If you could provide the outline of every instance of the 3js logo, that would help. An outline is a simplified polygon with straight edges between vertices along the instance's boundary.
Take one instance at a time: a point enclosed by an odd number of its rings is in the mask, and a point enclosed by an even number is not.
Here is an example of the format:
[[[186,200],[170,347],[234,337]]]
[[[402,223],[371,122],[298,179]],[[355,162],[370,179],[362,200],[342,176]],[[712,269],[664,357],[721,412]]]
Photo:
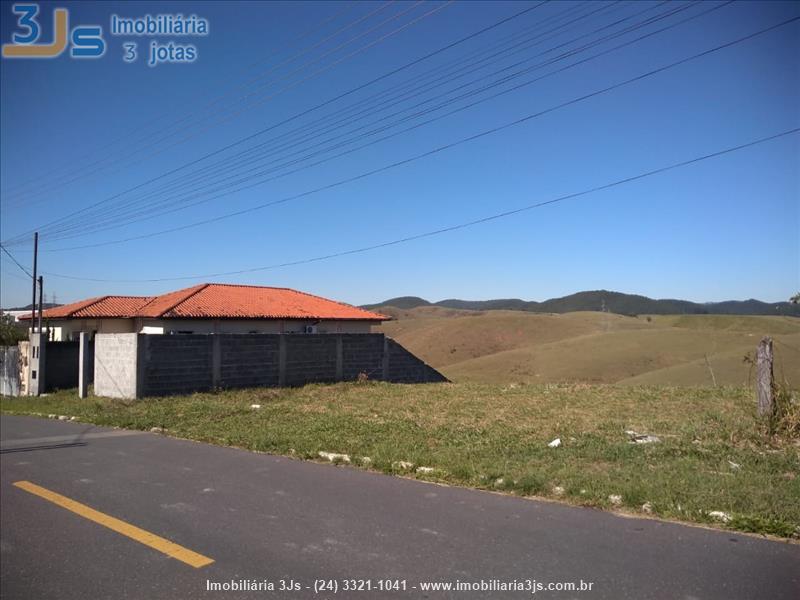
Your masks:
[[[18,15],[17,22],[18,31],[12,34],[12,43],[2,45],[2,55],[6,58],[53,58],[62,54],[69,44],[71,56],[77,58],[100,58],[105,52],[105,43],[100,26],[85,26],[75,27],[69,36],[69,14],[67,9],[58,8],[53,11],[53,39],[51,43],[38,43],[41,36],[41,27],[37,17],[40,7],[36,4],[15,4],[12,8],[13,13]]]

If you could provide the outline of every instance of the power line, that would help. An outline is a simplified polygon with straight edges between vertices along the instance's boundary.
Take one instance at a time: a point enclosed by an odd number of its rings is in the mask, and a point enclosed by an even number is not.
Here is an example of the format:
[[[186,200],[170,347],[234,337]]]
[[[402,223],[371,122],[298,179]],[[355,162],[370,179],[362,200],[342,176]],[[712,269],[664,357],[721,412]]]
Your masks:
[[[524,9],[470,34],[372,79],[330,99],[298,113],[284,120],[248,135],[227,145],[146,181],[125,191],[87,206],[36,228],[40,230],[80,214],[123,195],[141,188],[152,183],[249,141],[278,127],[282,126],[340,100],[399,73],[507,23],[541,6],[545,2],[541,2],[533,6]],[[7,240],[6,244],[12,244],[32,233],[32,230]]]
[[[286,144],[277,148],[266,154],[255,155],[255,149],[267,146],[273,141],[287,135],[288,134],[284,134],[266,142],[259,144],[230,157],[223,159],[212,165],[193,171],[167,183],[160,188],[133,198],[123,203],[119,203],[97,212],[90,214],[93,221],[92,225],[87,228],[83,219],[79,220],[73,220],[72,224],[66,223],[54,229],[51,228],[48,233],[48,239],[63,239],[66,237],[76,237],[91,231],[103,230],[113,228],[111,227],[100,227],[105,224],[97,219],[105,214],[109,216],[104,223],[114,222],[120,223],[125,221],[129,221],[129,217],[147,213],[154,211],[150,210],[143,211],[139,208],[133,206],[137,203],[148,198],[157,198],[174,190],[184,187],[183,181],[189,181],[195,185],[204,179],[208,179],[221,173],[229,176],[222,179],[223,180],[231,178],[230,171],[239,171],[248,164],[258,162],[282,149],[286,149],[297,146],[306,141],[312,140],[316,137],[321,137],[323,133],[328,133],[349,125],[348,120],[350,118],[350,123],[360,121],[359,115],[363,115],[366,113],[379,113],[386,109],[423,94],[424,90],[425,85],[420,87],[408,98],[397,100],[390,102],[386,101],[372,105],[367,109],[356,115],[355,118],[349,117],[335,122],[324,132],[315,131],[313,134],[308,135],[303,139]],[[434,107],[403,118],[387,126],[382,126],[376,130],[369,131],[337,145],[315,153],[313,154],[318,154],[329,151],[358,140],[375,134],[409,120],[418,118],[430,112],[437,110],[454,102],[477,93],[481,93],[491,88],[505,83],[510,80],[510,76],[504,79],[486,86],[482,88],[449,100]],[[549,53],[557,48],[587,36],[631,18],[641,13],[636,14],[596,30],[589,34],[585,34],[569,42],[556,46],[525,60],[485,76],[482,76],[468,83],[447,91],[444,93],[424,101],[381,118],[377,121],[373,122],[373,125],[433,101],[439,98],[445,97],[452,92],[465,88],[491,76],[512,68],[518,65],[531,60],[537,56]],[[450,81],[460,78],[469,73],[469,68],[489,59],[484,58],[456,71],[467,71],[450,79]],[[327,143],[366,128],[369,125],[364,125],[356,129],[326,140]],[[539,68],[565,58],[574,52],[563,54],[556,59],[537,64],[535,68]],[[436,79],[428,89],[433,89],[449,83],[447,79]],[[148,203],[145,207],[153,207],[157,209],[158,204],[163,204],[175,203],[169,198],[167,202],[156,200]],[[254,156],[248,159],[241,160],[232,169],[225,166],[238,158],[247,156],[249,154],[253,154]],[[270,170],[273,171],[306,159],[314,155],[310,155],[299,159],[295,160]],[[69,230],[80,230],[80,233],[67,236],[63,235],[64,232]],[[215,185],[220,182],[219,178],[216,183],[208,184],[204,184],[194,190],[201,190],[208,185]],[[530,69],[514,73],[514,77],[518,77],[522,75]],[[186,191],[184,188],[178,196],[184,196],[193,190]],[[311,148],[321,147],[323,143],[314,144]],[[494,54],[488,58],[491,58],[508,50]],[[300,127],[292,132],[305,129],[307,127]],[[124,213],[119,211],[124,208],[129,207]],[[607,10],[605,6],[598,10],[600,11]],[[307,150],[296,152],[292,155],[296,155]],[[330,158],[330,160],[337,158],[340,154]],[[545,34],[540,34],[533,39],[541,37]],[[638,26],[643,26],[652,21],[649,21]],[[274,160],[269,162],[274,164],[278,160]],[[583,51],[587,46],[577,50]],[[605,40],[599,40],[595,43],[599,43]],[[511,54],[521,51],[518,49]],[[407,93],[399,97],[408,96]],[[431,122],[434,120],[428,120],[426,124]],[[651,10],[652,6],[644,11]],[[589,15],[584,15],[578,19],[588,16]],[[383,138],[377,141],[382,141],[387,138]],[[714,10],[719,7],[713,7],[712,10]],[[421,88],[423,91],[416,91]],[[193,203],[191,207],[198,203]],[[556,29],[564,27],[563,25]],[[263,171],[257,175],[263,174]],[[662,15],[662,17],[669,15]]]
[[[27,274],[29,278],[33,279],[33,275],[24,267],[20,264],[17,260],[4,246],[0,245],[0,248],[14,263],[18,267]]]
[[[93,230],[104,229],[108,229],[113,227],[102,227],[104,222],[96,220],[105,213],[109,215],[110,219],[106,219],[106,222],[118,222],[129,221],[128,217],[137,215],[137,213],[131,214],[131,210],[127,210],[127,215],[119,211],[129,205],[134,210],[141,210],[134,207],[133,206],[137,201],[145,199],[149,197],[156,198],[165,193],[165,190],[155,190],[137,198],[131,199],[124,203],[115,205],[99,211],[85,215],[81,220],[74,219],[72,225],[67,222],[54,228],[49,228],[48,233],[48,239],[56,239],[70,237],[77,237],[78,235],[82,235]],[[419,112],[409,117],[405,117],[390,125],[395,126],[404,122],[410,119],[418,118],[431,111],[439,109],[462,98],[471,95],[475,95],[472,93],[464,94],[460,97],[442,103],[432,109]],[[214,166],[197,170],[187,174],[184,177],[191,180],[193,184],[205,178],[210,168],[214,168]],[[346,142],[347,143],[351,143],[358,140],[380,132],[390,127],[391,126],[383,126],[380,128],[357,136]],[[407,111],[431,101],[437,99],[437,96],[426,101],[406,109],[394,113],[375,122],[375,123],[379,123],[379,122]],[[467,84],[458,87],[438,96],[438,98],[446,96],[453,91],[456,91],[481,80],[483,78],[478,78]],[[568,54],[563,54],[555,59],[536,65],[537,68],[563,59],[568,57],[568,55],[572,53],[566,53]],[[509,80],[506,77],[505,79],[489,86],[485,86],[481,89],[474,93],[479,93],[496,86],[496,85],[500,85]],[[249,163],[260,160],[257,158],[244,161],[232,170],[240,170]],[[590,33],[579,37],[571,41],[575,41],[593,33],[595,33],[610,26],[610,25],[607,25]],[[175,186],[181,179],[166,183],[167,189]],[[80,233],[69,235],[64,235],[64,232],[70,230],[80,230]],[[560,44],[560,45],[545,51],[536,56],[548,53],[561,46],[566,44]],[[87,227],[85,223],[86,218],[93,218],[93,223]],[[433,86],[434,88],[447,82],[445,79],[444,82],[434,82]],[[357,129],[346,133],[351,134],[365,128],[367,126],[363,126]],[[326,149],[325,151],[333,150],[345,144],[337,144],[339,145]],[[224,159],[216,164],[220,165],[232,159],[228,158],[229,159]],[[150,206],[158,205],[159,201],[149,202]],[[302,159],[294,160],[286,164],[290,165],[295,163]],[[502,69],[498,73],[514,67],[514,65]],[[379,104],[374,112],[382,112]],[[301,142],[296,142],[287,146],[290,148],[298,144]],[[231,169],[226,169],[223,174],[229,175]],[[188,192],[184,189],[180,195],[186,195]],[[519,72],[514,76],[521,76],[525,72]],[[628,17],[611,25],[621,22],[632,17]],[[341,155],[336,155],[327,160],[330,160],[336,158]],[[315,144],[312,148],[321,146],[323,144]],[[245,151],[249,152],[258,147],[257,146]],[[647,25],[651,21],[638,25],[640,26]],[[201,185],[197,190],[202,190],[205,185]],[[516,65],[521,64],[532,59],[527,59]],[[310,137],[312,138],[322,134],[314,134]],[[230,175],[222,179],[231,179]],[[434,120],[428,120],[425,124],[432,122]],[[214,183],[208,185],[217,185],[219,181]],[[263,175],[263,171],[256,175]],[[314,154],[320,154],[323,151],[320,151]],[[382,141],[387,138],[383,138],[377,142]],[[598,43],[604,41],[599,39]],[[586,47],[579,49],[583,51]],[[304,160],[309,157],[305,157],[301,160]],[[414,95],[422,94],[420,92]],[[599,9],[604,11],[604,8]],[[298,155],[298,152],[293,153]],[[219,170],[220,167],[215,167]],[[535,37],[542,37],[540,35]],[[338,138],[331,138],[334,140]],[[193,195],[188,198],[194,197]],[[357,121],[360,119],[354,119]],[[342,125],[338,126],[342,128]],[[336,137],[342,137],[341,135]],[[330,139],[326,141],[332,141]],[[560,29],[563,25],[559,27]],[[620,33],[625,33],[624,31]],[[275,178],[270,179],[274,180]],[[118,227],[119,225],[114,226]]]
[[[195,115],[204,112],[238,89],[243,87],[282,66],[288,64],[343,32],[381,12],[393,4],[396,0],[389,1],[334,32],[320,41],[296,54],[255,77],[227,92],[198,111],[192,112],[162,129],[167,131],[173,127],[189,120]],[[103,156],[98,160],[82,167],[85,172],[76,176],[74,172],[61,176],[60,180],[52,181],[34,192],[24,194],[26,201],[55,187],[63,186],[103,170],[125,158],[138,153],[154,145],[148,136],[144,136],[132,143],[129,141],[128,145],[137,145],[144,141],[146,145],[131,152],[128,147],[123,150],[129,153],[106,165],[92,170],[92,168],[109,160],[109,156]],[[294,71],[290,75],[300,71],[328,54],[327,53],[313,61],[306,63]],[[401,16],[418,5],[423,0],[418,0],[412,7],[392,17],[392,19]],[[363,33],[342,44],[346,45],[364,35]],[[166,139],[176,132],[172,132],[160,140]],[[65,176],[73,178],[64,180]],[[11,196],[22,195],[18,193]]]
[[[168,111],[144,123],[141,123],[135,128],[128,131],[123,135],[102,146],[84,154],[56,169],[56,173],[68,169],[74,164],[84,164],[87,159],[98,154],[103,153],[120,142],[130,143],[129,135],[134,134],[139,134],[145,131],[156,123],[170,116]],[[303,40],[321,29],[330,22],[351,11],[356,4],[356,1],[343,4],[342,8],[324,19],[294,39],[281,42],[281,46],[290,46]],[[32,184],[41,184],[41,178],[34,178],[11,186],[4,191],[3,195],[10,195]],[[282,51],[277,49],[272,51],[268,57],[259,59],[247,66],[248,70],[266,62],[279,55]],[[219,87],[224,81],[234,79],[230,75],[217,82],[215,87]],[[209,107],[231,93],[231,89],[216,99]],[[251,81],[248,80],[236,87],[241,87]],[[338,29],[337,33],[342,31]]]
[[[329,184],[297,194],[199,221],[154,232],[109,241],[70,247],[66,247],[52,250],[68,250],[99,247],[153,237],[184,230],[232,218],[305,197],[363,179],[399,167],[516,126],[547,114],[623,87],[716,52],[746,41],[796,21],[800,18],[794,17],[772,26],[655,69],[626,80],[525,116],[507,123],[449,143],[405,159]],[[240,187],[237,191],[258,185],[259,182]]]
[[[307,168],[312,167],[328,160],[342,156],[358,150],[370,145],[380,142],[400,134],[425,125],[439,119],[474,106],[479,103],[509,92],[544,78],[555,74],[568,68],[572,68],[586,61],[580,61],[557,71],[550,73],[531,82],[526,83],[511,89],[499,93],[479,101],[457,109],[445,114],[426,121],[418,125],[407,128],[397,133],[389,135],[354,149],[343,152],[325,160],[316,162],[310,165],[293,170],[288,173],[285,173],[276,177],[273,177],[267,180],[270,181],[298,171]],[[659,19],[674,14],[675,10],[673,10],[668,13],[649,19],[645,22],[616,33],[601,39],[577,49],[563,54],[553,59],[544,62],[529,68],[516,72],[513,77],[517,77],[533,69],[548,65],[568,57],[577,52],[582,51],[591,46],[609,39],[611,39],[634,29],[645,25],[655,21],[653,19]],[[460,97],[440,104],[431,109],[424,110],[410,117],[406,117],[399,120],[394,125],[400,124],[405,121],[409,120],[409,118],[417,118],[435,110],[437,110],[461,98],[467,97],[486,90],[510,80],[513,76],[506,76],[502,81],[489,85],[485,86],[479,90],[466,93]],[[83,232],[71,234],[72,235],[57,234],[49,236],[56,239],[60,238],[77,237],[84,234],[92,229],[97,230],[108,229],[118,227],[121,225],[114,225],[102,227],[103,223],[102,222],[93,224],[87,228],[82,220],[76,224],[73,228],[82,228]],[[697,14],[682,21],[643,36],[611,49],[611,51],[638,41],[645,38],[663,31],[667,29],[681,24],[689,20],[703,15],[711,10],[715,10],[725,5],[726,4],[721,4],[701,13]],[[356,141],[364,137],[378,133],[388,128],[385,126],[365,134],[361,134],[348,142]],[[269,172],[269,171],[262,171],[252,176],[249,176],[233,183],[235,186],[245,181]],[[118,207],[111,216],[111,221],[118,220],[124,220],[119,217],[119,211]],[[308,158],[320,153],[322,151],[307,156],[302,159],[294,160],[282,166],[287,166]],[[179,208],[168,210],[164,210],[162,209],[160,214],[166,214],[170,212],[174,212],[177,210],[181,210],[188,207]],[[190,199],[209,192],[202,192],[193,196],[189,196],[185,199]],[[601,56],[608,52],[605,52],[594,56],[585,60],[590,60]],[[591,32],[594,33],[603,29],[609,26],[606,26]],[[344,144],[339,144],[335,146],[331,149],[336,149]],[[248,187],[254,187],[251,185],[233,191],[239,191]],[[272,202],[271,204],[282,203],[284,200]],[[210,193],[218,191],[223,188],[219,188],[215,190],[213,188]],[[676,10],[682,10],[688,7],[688,3],[687,5]],[[267,181],[261,181],[254,185],[260,185]],[[201,202],[196,202],[188,206],[193,206]],[[541,54],[545,54],[553,50],[551,49]],[[143,220],[151,217],[146,217],[138,220]],[[586,36],[584,35],[575,39],[579,39]],[[627,19],[622,19],[622,20],[616,22],[618,23]],[[566,44],[560,44],[557,48]],[[226,194],[224,193],[217,196],[218,197]],[[205,202],[213,198],[202,201]],[[459,86],[463,88],[465,86]]]
[[[280,148],[296,146],[302,141],[319,137],[321,132],[316,127],[324,123],[325,133],[333,131],[359,119],[352,118],[380,112],[386,108],[399,104],[403,101],[416,97],[427,91],[464,76],[471,68],[478,70],[485,67],[480,65],[505,53],[515,54],[531,46],[520,48],[518,47],[532,40],[526,39],[510,47],[468,64],[469,60],[484,51],[472,52],[464,57],[430,70],[389,89],[379,92],[343,108],[251,147],[219,161],[213,165],[216,172],[237,160],[250,156],[266,156],[262,154],[258,155],[255,150],[268,147],[275,142],[296,133],[312,131],[300,140]],[[171,188],[185,180],[196,180],[201,173],[203,178],[207,178],[208,168],[203,168],[184,175],[169,182],[166,186]],[[535,24],[532,29],[537,29],[547,21],[560,18],[582,7],[584,3],[580,5],[575,5],[557,15],[553,15]],[[591,14],[607,11],[609,7],[621,3],[619,0],[572,21],[568,25]],[[434,75],[438,75],[436,82],[432,85],[413,87],[418,82],[431,78]],[[464,65],[446,75],[449,79],[443,79],[442,70],[459,64]],[[374,102],[396,91],[404,92],[390,99],[379,102]],[[491,51],[508,43],[509,39],[490,47]],[[528,33],[524,31],[510,35],[511,42],[520,37],[520,33]],[[369,107],[353,115],[352,111],[365,105]],[[352,113],[348,117],[337,120],[331,120],[348,113]],[[539,34],[532,39],[540,38],[543,34]],[[155,192],[159,192],[167,188],[163,187]],[[555,29],[562,29],[563,25]],[[525,29],[531,29],[531,25]]]
[[[145,209],[133,213],[129,210],[121,215],[116,212],[103,222],[93,224],[90,229],[83,229],[81,233],[66,236],[61,235],[49,237],[63,239],[81,236],[88,232],[95,232],[118,228],[124,224],[139,222],[182,210],[201,204],[231,193],[225,189],[230,185],[237,185],[252,179],[273,173],[311,159],[315,157],[381,133],[406,122],[417,119],[462,100],[482,93],[493,88],[503,85],[530,72],[565,59],[614,38],[674,14],[689,7],[688,5],[675,9],[622,31],[564,53],[554,58],[516,72],[476,89],[468,91],[435,105],[345,140],[285,162],[280,161],[292,156],[296,156],[360,131],[446,96],[456,91],[466,88],[479,82],[489,76],[481,77],[411,106],[397,111],[370,123],[292,153],[285,157],[270,160],[265,164],[281,163],[273,167],[253,173],[258,167],[254,167],[244,171],[240,170],[248,164],[260,162],[275,151],[240,162],[234,170],[241,171],[237,174],[229,174],[230,169],[223,169],[224,177],[212,183],[197,186],[193,189],[185,190],[165,202],[158,199],[167,190],[156,190],[138,199],[157,198],[145,205]],[[258,182],[259,185],[302,171],[387,140],[407,132],[437,121],[540,80],[581,64],[586,61],[580,61],[510,89],[502,91],[413,126],[327,158],[280,174]],[[566,44],[561,44],[535,56],[506,67],[490,75],[495,75],[536,58]],[[680,24],[678,23],[632,40],[611,50],[615,50]],[[221,194],[186,205],[186,201],[214,192],[221,192]],[[216,185],[239,176],[238,180],[209,191],[208,185]],[[159,204],[168,206],[171,204],[179,206],[168,210],[158,208]],[[586,60],[592,60],[606,54],[600,53]],[[297,146],[300,142],[288,145],[288,147]],[[131,206],[135,201],[129,201],[126,206]],[[716,6],[709,10],[715,10],[722,6]],[[145,215],[140,218],[129,219],[141,215]],[[207,177],[201,174],[199,180]],[[174,181],[171,187],[176,188]]]
[[[260,100],[259,104],[267,101],[328,70],[337,64],[362,52],[374,45],[396,34],[419,21],[432,15],[450,5],[454,0],[449,0],[445,3],[410,21],[353,52],[304,78],[285,87],[268,97]],[[198,135],[231,119],[252,107],[252,106],[234,113],[220,121],[207,126],[203,129],[193,131],[189,136],[161,148],[151,153],[147,157],[131,164],[138,164],[153,157]],[[425,0],[418,0],[412,7],[389,18],[366,32],[359,35],[354,40],[390,21],[395,19],[411,11]],[[159,143],[170,138],[174,134],[170,134],[160,139],[156,139],[143,148],[135,151],[129,155],[137,154],[144,149],[157,147]],[[318,62],[318,58],[297,69],[288,75],[280,79],[284,79],[300,71],[308,65]],[[325,56],[343,46],[350,44],[353,40],[350,40],[322,56]],[[193,127],[188,126],[178,131],[184,131]]]
[[[5,270],[0,273],[0,278],[5,277],[11,277],[18,280],[28,282],[29,278],[21,276],[15,272],[10,272],[6,270]]]
[[[164,278],[142,279],[109,279],[87,278],[51,273],[47,275],[68,279],[84,281],[126,283],[145,283],[212,278],[250,273],[312,263],[384,248],[467,228],[512,216],[546,206],[574,199],[636,181],[758,145],[800,132],[799,127],[738,145],[628,177],[578,192],[535,203],[470,221],[390,241],[340,252],[283,263],[232,271]]]
[[[113,160],[107,165],[95,170],[95,172],[104,170],[150,148],[155,148],[161,143],[178,133],[188,130],[193,130],[187,136],[162,147],[133,162],[129,166],[137,165],[154,157],[203,133],[228,121],[242,113],[279,95],[294,88],[299,85],[326,72],[338,64],[359,55],[373,46],[399,33],[409,27],[449,6],[454,0],[445,0],[444,4],[438,6],[346,55],[300,79],[280,89],[271,95],[261,99],[257,102],[231,113],[224,118],[201,129],[196,129],[197,125],[210,119],[205,116],[197,123],[185,127],[155,140],[147,140],[146,145],[132,151],[118,159]],[[311,61],[302,65],[290,73],[278,79],[280,81],[296,74],[330,54],[337,51],[368,33],[390,21],[398,18],[413,10],[426,0],[418,0],[415,4],[399,13],[382,22],[366,32],[362,33]],[[69,184],[85,176],[85,175],[64,182],[60,185]]]

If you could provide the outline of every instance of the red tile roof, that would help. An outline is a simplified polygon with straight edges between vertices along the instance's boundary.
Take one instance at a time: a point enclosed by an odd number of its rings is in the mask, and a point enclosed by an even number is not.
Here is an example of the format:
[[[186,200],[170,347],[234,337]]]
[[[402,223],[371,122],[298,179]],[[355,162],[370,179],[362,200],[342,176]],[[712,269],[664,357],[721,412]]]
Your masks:
[[[152,299],[148,297],[123,296],[101,296],[45,310],[43,314],[43,318],[93,318],[104,317],[127,318],[137,316],[137,311]]]
[[[151,298],[147,304],[142,307],[137,316],[156,318],[166,316],[166,313],[175,308],[194,294],[210,286],[212,284],[203,284],[172,292]],[[220,299],[222,303],[225,299]],[[262,288],[266,290],[271,288]]]
[[[86,300],[43,311],[43,317],[53,319],[86,318],[169,318],[276,319],[354,320],[385,321],[388,317],[352,306],[291,289],[255,286],[220,284],[203,284],[153,297],[105,296]]]

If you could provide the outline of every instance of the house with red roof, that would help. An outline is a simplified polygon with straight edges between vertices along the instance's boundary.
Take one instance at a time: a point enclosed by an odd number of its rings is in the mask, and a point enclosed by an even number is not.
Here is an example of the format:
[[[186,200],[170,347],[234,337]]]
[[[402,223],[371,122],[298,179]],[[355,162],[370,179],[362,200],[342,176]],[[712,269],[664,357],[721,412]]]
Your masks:
[[[94,333],[196,334],[211,333],[370,333],[372,327],[390,318],[347,304],[291,289],[259,286],[206,283],[156,296],[101,296],[45,310],[42,315],[51,333],[51,341],[65,341],[76,339],[81,331]]]

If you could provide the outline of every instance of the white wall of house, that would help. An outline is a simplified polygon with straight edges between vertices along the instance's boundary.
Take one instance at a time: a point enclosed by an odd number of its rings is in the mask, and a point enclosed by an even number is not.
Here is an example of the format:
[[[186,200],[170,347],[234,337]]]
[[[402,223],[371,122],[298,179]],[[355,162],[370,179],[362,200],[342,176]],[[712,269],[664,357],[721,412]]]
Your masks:
[[[49,320],[49,327],[52,333],[50,339],[54,341],[69,341],[78,338],[81,331],[96,333],[134,333],[134,319],[69,319],[67,320]]]
[[[137,333],[152,334],[187,333],[207,334],[212,333],[303,333],[305,326],[316,326],[316,333],[370,333],[372,326],[380,323],[368,321],[330,321],[258,319],[140,319],[88,319],[50,320],[50,328],[53,332],[51,339],[58,341],[66,341],[77,338],[81,331],[96,333]]]
[[[167,333],[302,333],[305,326],[316,325],[316,333],[371,333],[372,321],[324,321],[304,320],[245,319],[143,319],[137,330],[142,333],[158,334]]]

